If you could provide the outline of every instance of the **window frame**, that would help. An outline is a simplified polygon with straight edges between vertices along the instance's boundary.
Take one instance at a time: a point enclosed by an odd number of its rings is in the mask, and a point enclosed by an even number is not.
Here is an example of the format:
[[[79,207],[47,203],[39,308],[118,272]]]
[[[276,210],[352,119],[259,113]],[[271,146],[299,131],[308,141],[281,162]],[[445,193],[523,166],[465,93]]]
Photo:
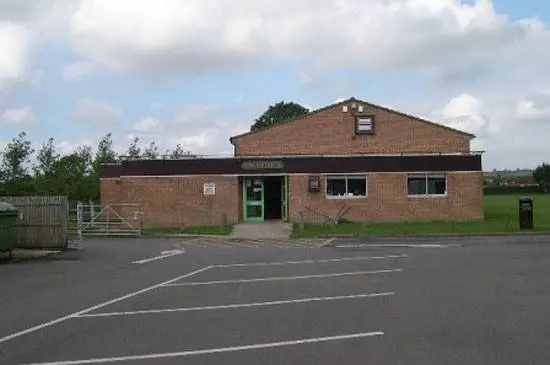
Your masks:
[[[355,119],[355,131],[356,135],[374,135],[375,133],[375,116],[373,115],[357,115]],[[365,119],[367,118],[371,119],[371,129],[368,131],[362,131],[359,129],[360,121],[361,119]]]
[[[368,198],[369,193],[368,190],[368,174],[364,173],[353,173],[349,174],[326,174],[324,179],[325,181],[325,186],[324,190],[325,194],[325,198],[329,200],[353,200],[364,199]],[[364,178],[365,184],[365,195],[361,196],[349,196],[347,195],[341,196],[337,196],[329,195],[327,189],[328,191],[328,180],[332,178],[334,179],[339,178],[345,178],[346,186],[346,194],[348,193],[348,182],[350,179],[355,180],[363,180]]]
[[[448,196],[448,174],[444,173],[429,172],[425,173],[420,172],[416,173],[407,173],[405,181],[405,187],[407,194],[408,198],[439,198]],[[425,194],[409,194],[409,177],[419,177],[424,176],[426,192]],[[429,194],[428,183],[429,177],[436,178],[444,178],[445,182],[445,194]]]

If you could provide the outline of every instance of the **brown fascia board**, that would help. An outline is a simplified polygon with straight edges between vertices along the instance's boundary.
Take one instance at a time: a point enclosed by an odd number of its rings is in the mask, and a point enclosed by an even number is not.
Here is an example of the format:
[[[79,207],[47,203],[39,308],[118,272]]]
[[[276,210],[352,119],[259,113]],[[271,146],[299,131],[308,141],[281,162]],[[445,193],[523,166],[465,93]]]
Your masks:
[[[256,131],[252,131],[233,136],[229,138],[231,144],[235,146],[235,140],[250,135],[262,132],[268,129],[273,128],[279,125],[290,123],[335,107],[353,102],[361,103],[365,105],[409,118],[444,129],[467,136],[470,140],[477,137],[473,134],[469,133],[450,127],[437,123],[412,115],[405,113],[386,107],[363,101],[354,97],[349,98],[349,99],[323,107],[310,112],[304,115],[284,121],[280,123],[272,125]]]

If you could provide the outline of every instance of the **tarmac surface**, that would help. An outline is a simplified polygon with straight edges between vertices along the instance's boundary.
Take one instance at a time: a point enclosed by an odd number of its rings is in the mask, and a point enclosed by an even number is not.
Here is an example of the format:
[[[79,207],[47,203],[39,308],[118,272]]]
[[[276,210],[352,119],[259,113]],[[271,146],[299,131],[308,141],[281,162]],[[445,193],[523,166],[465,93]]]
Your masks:
[[[498,237],[387,239],[258,240],[252,241],[217,238],[132,239],[92,240],[84,242],[83,250],[68,251],[37,260],[0,264],[0,364],[227,364],[232,365],[255,364],[418,364],[433,365],[550,364],[550,236],[502,236]]]

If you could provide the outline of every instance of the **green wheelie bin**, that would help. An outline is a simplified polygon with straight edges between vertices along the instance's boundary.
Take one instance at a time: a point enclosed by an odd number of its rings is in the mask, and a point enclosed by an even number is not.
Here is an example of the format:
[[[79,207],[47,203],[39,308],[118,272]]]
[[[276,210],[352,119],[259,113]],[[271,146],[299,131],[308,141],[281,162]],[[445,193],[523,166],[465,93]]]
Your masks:
[[[15,235],[15,224],[17,220],[18,216],[18,212],[16,208],[10,204],[5,202],[0,202],[0,252],[8,252],[8,258],[10,261],[12,257],[12,253],[16,238]]]

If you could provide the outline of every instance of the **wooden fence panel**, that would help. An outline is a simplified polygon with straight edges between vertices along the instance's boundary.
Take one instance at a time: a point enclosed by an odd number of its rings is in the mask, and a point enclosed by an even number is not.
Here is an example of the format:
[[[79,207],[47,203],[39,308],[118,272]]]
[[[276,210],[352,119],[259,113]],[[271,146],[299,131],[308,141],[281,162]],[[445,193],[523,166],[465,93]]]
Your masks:
[[[19,248],[38,249],[66,249],[68,244],[68,233],[69,205],[67,197],[63,196],[24,196],[20,197],[12,196],[7,197],[0,197],[0,201],[4,201],[9,203],[18,209],[19,213],[19,218],[16,224],[16,242],[15,247]]]

